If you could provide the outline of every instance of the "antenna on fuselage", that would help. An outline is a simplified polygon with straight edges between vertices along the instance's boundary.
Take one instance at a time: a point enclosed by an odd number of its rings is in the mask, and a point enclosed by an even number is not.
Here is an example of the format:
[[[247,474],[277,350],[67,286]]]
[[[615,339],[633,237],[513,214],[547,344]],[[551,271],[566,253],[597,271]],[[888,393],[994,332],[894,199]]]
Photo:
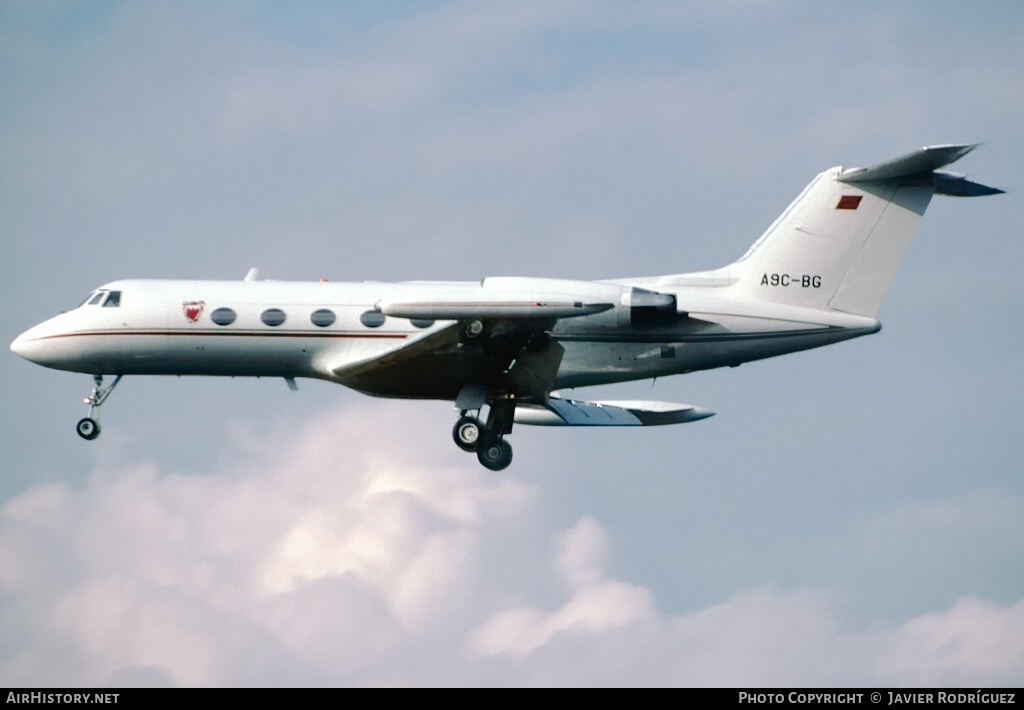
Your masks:
[[[243,280],[245,282],[253,282],[258,280],[259,274],[259,267],[251,267],[248,271]]]

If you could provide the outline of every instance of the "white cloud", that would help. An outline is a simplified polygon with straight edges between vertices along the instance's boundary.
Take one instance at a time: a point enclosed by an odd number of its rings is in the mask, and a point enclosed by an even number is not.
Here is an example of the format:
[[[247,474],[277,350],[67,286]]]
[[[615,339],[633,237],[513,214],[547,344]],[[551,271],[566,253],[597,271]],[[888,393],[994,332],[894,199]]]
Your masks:
[[[988,684],[999,684],[1003,678],[1020,680],[1024,674],[1024,599],[1005,608],[988,600],[966,597],[959,600],[947,612],[921,615],[908,621],[886,636],[882,651],[878,658],[877,672],[883,677],[889,676],[902,684],[925,686]]]
[[[597,581],[603,576],[608,551],[606,537],[598,522],[590,518],[583,518],[574,527],[556,537],[555,554],[556,568],[574,590]]]
[[[981,684],[1019,682],[1024,675],[1024,600],[1008,607],[979,599],[963,598],[947,611],[922,615],[883,629],[844,630],[832,595],[814,589],[780,592],[765,588],[741,592],[715,606],[682,615],[665,614],[648,586],[608,574],[609,539],[600,521],[585,516],[564,531],[544,518],[544,492],[515,478],[485,473],[447,443],[412,434],[401,447],[391,448],[376,435],[379,420],[414,433],[402,404],[370,402],[293,427],[280,426],[263,440],[237,436],[224,471],[207,475],[163,473],[148,465],[94,471],[80,490],[67,485],[38,486],[5,503],[0,521],[0,628],[6,641],[0,656],[0,681],[7,685],[95,685],[109,682],[182,685],[344,683],[682,684],[931,683],[950,678]]]
[[[653,601],[647,589],[605,577],[604,563],[607,547],[604,533],[598,522],[590,518],[583,518],[571,529],[556,535],[555,540],[554,566],[556,573],[569,585],[572,597],[556,611],[548,613],[532,608],[517,608],[501,611],[470,634],[469,649],[472,655],[524,657],[551,642],[558,634],[567,633],[591,638],[605,631],[625,627],[643,618],[654,616]]]

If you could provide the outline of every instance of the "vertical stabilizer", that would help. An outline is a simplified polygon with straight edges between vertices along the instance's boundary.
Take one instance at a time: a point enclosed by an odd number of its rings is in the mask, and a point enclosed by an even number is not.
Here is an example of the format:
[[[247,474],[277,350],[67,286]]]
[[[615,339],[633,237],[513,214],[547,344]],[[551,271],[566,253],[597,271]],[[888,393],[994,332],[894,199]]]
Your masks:
[[[976,146],[951,145],[928,148],[867,168],[848,169],[834,168],[820,174],[801,194],[741,259],[727,268],[740,297],[764,302],[840,311],[874,318],[933,194],[969,196],[1002,192],[936,169],[959,159]]]
[[[934,192],[931,186],[899,186],[892,188],[881,186],[876,190],[866,185],[862,189],[866,198],[885,202],[881,214],[857,252],[828,305],[832,309],[876,318],[884,297],[888,290],[905,253]]]

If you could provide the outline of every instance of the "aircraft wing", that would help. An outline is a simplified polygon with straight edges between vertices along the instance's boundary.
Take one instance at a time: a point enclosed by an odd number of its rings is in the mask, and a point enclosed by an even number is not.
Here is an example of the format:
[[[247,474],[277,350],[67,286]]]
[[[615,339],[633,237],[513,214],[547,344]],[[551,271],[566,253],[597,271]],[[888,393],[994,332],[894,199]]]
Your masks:
[[[685,423],[713,416],[714,412],[693,405],[651,401],[604,401],[590,402],[565,399],[552,395],[545,404],[521,404],[515,409],[515,423],[548,426],[649,426]]]
[[[558,319],[549,314],[514,318],[498,317],[503,311],[487,313],[477,310],[483,318],[456,320],[437,330],[423,334],[384,354],[339,364],[330,368],[331,374],[348,387],[386,396],[394,396],[456,399],[463,386],[474,383],[491,386],[501,383],[522,398],[543,401],[554,386],[564,350],[548,333]],[[440,310],[432,310],[431,315],[439,314]]]
[[[347,362],[331,368],[331,373],[342,380],[353,378],[372,372],[395,367],[400,367],[404,364],[414,362],[424,357],[428,357],[457,349],[460,337],[460,323],[452,323],[435,331],[424,333],[396,349],[383,354],[351,362]]]
[[[521,400],[544,401],[555,384],[564,349],[549,333],[559,320],[597,314],[614,308],[620,297],[621,286],[613,284],[513,277],[489,277],[478,283],[452,284],[449,289],[409,282],[374,304],[376,310],[387,317],[449,322],[443,327],[408,340],[389,352],[357,361],[351,360],[328,367],[332,376],[348,386],[379,395],[455,399],[466,385],[478,385],[512,393]]]

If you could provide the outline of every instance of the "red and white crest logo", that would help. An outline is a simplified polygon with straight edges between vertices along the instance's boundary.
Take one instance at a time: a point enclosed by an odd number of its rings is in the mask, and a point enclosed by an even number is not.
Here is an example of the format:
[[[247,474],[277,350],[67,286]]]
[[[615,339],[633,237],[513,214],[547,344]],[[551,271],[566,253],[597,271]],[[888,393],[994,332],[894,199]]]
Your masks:
[[[197,322],[204,309],[205,303],[204,301],[185,301],[182,305],[184,316],[191,322]]]

